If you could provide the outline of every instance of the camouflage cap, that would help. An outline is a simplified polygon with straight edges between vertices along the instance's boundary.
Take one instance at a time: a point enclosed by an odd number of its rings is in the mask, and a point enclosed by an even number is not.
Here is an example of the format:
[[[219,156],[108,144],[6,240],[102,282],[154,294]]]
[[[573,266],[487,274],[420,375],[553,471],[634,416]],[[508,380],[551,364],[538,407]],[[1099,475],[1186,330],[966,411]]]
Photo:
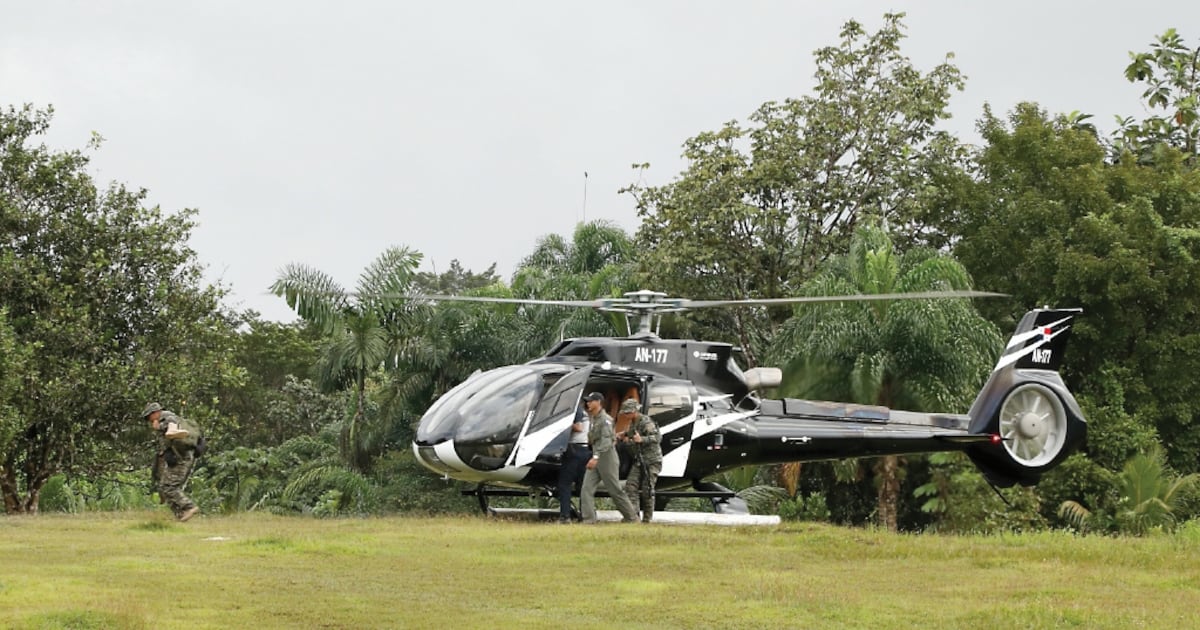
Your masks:
[[[620,413],[628,413],[635,412],[639,411],[639,402],[635,399],[631,398],[625,400],[620,407]]]
[[[140,417],[144,418],[148,417],[153,412],[163,410],[160,404],[156,402],[148,402],[145,406]]]
[[[603,395],[599,392],[594,391],[584,396],[583,401],[603,401]]]

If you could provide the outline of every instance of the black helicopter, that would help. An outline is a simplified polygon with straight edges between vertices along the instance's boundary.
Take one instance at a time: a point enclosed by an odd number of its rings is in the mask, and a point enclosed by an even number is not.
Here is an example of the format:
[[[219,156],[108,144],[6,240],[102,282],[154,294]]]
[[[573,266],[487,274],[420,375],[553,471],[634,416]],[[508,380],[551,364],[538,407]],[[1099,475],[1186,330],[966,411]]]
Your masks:
[[[638,322],[638,330],[622,338],[577,338],[564,340],[536,360],[477,373],[439,398],[421,419],[411,448],[425,467],[449,478],[473,483],[482,508],[489,512],[488,497],[541,494],[551,496],[576,409],[585,392],[602,392],[611,416],[624,399],[634,398],[661,429],[664,459],[656,496],[660,506],[674,496],[709,497],[717,513],[746,514],[746,505],[729,490],[705,479],[715,473],[747,465],[945,451],[964,451],[994,486],[1031,485],[1079,446],[1086,434],[1086,420],[1058,373],[1076,309],[1034,309],[1023,317],[994,369],[967,414],[921,413],[837,402],[762,398],[761,391],[778,386],[783,373],[777,368],[740,369],[731,344],[661,338],[655,333],[663,315],[701,307],[845,301],[994,296],[998,294],[968,291],[778,299],[693,301],[639,290],[615,299],[568,301],[442,296],[430,299],[574,306],[621,313]]]

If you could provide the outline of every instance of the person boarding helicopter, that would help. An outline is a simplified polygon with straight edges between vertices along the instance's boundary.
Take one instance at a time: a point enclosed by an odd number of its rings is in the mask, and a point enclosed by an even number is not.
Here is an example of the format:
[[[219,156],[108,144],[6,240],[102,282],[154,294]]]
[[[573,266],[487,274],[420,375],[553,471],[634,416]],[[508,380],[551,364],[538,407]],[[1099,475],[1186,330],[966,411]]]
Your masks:
[[[628,428],[617,437],[629,446],[634,460],[626,480],[625,491],[631,502],[636,496],[640,506],[642,523],[650,523],[653,517],[655,496],[654,488],[662,468],[661,432],[654,420],[640,412],[638,401],[634,398],[628,398],[621,404],[620,414],[629,420]]]
[[[603,408],[604,396],[598,392],[592,392],[584,398],[587,412],[590,418],[589,439],[592,450],[592,458],[586,463],[587,468],[581,493],[581,509],[584,523],[597,523],[597,515],[595,507],[595,494],[601,481],[622,516],[622,522],[636,522],[637,511],[619,483],[619,462],[616,447],[613,420]]]

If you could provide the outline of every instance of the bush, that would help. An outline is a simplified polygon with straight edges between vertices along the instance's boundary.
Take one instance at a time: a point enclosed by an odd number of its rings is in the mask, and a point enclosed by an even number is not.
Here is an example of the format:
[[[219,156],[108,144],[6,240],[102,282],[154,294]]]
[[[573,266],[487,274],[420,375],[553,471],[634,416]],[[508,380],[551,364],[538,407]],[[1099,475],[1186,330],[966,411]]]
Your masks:
[[[86,511],[114,511],[154,508],[157,504],[157,497],[151,491],[148,473],[144,471],[119,473],[112,479],[91,480],[80,478],[70,478],[62,474],[52,476],[43,487],[39,501],[39,510],[45,512],[57,512],[76,513]]]
[[[829,522],[832,513],[827,505],[824,493],[816,492],[806,497],[799,494],[794,498],[780,503],[778,511],[779,516],[785,520]]]
[[[77,496],[67,483],[65,475],[58,474],[49,478],[41,490],[39,508],[40,512],[57,512],[76,513],[83,507],[83,499]]]
[[[373,477],[379,486],[379,496],[381,509],[386,512],[433,514],[467,513],[479,510],[474,498],[461,496],[459,484],[444,482],[414,459],[411,450],[405,449],[387,452],[375,461]]]

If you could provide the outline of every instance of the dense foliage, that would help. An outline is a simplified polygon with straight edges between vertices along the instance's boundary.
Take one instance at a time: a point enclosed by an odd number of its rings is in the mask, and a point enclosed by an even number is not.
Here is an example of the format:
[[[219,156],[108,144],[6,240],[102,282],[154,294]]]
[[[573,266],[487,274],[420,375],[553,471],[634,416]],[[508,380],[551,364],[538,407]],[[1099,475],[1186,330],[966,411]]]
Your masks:
[[[40,490],[55,472],[97,475],[135,463],[131,443],[148,434],[136,414],[143,402],[152,399],[199,417],[215,417],[215,390],[223,377],[234,332],[231,320],[220,309],[221,288],[203,285],[200,266],[187,242],[193,223],[192,210],[170,215],[144,205],[145,192],[116,185],[99,189],[87,173],[88,157],[81,151],[57,152],[35,143],[51,123],[51,112],[26,108],[0,111],[0,313],[0,343],[16,347],[6,354],[1,390],[0,488],[7,512],[36,512]]]

